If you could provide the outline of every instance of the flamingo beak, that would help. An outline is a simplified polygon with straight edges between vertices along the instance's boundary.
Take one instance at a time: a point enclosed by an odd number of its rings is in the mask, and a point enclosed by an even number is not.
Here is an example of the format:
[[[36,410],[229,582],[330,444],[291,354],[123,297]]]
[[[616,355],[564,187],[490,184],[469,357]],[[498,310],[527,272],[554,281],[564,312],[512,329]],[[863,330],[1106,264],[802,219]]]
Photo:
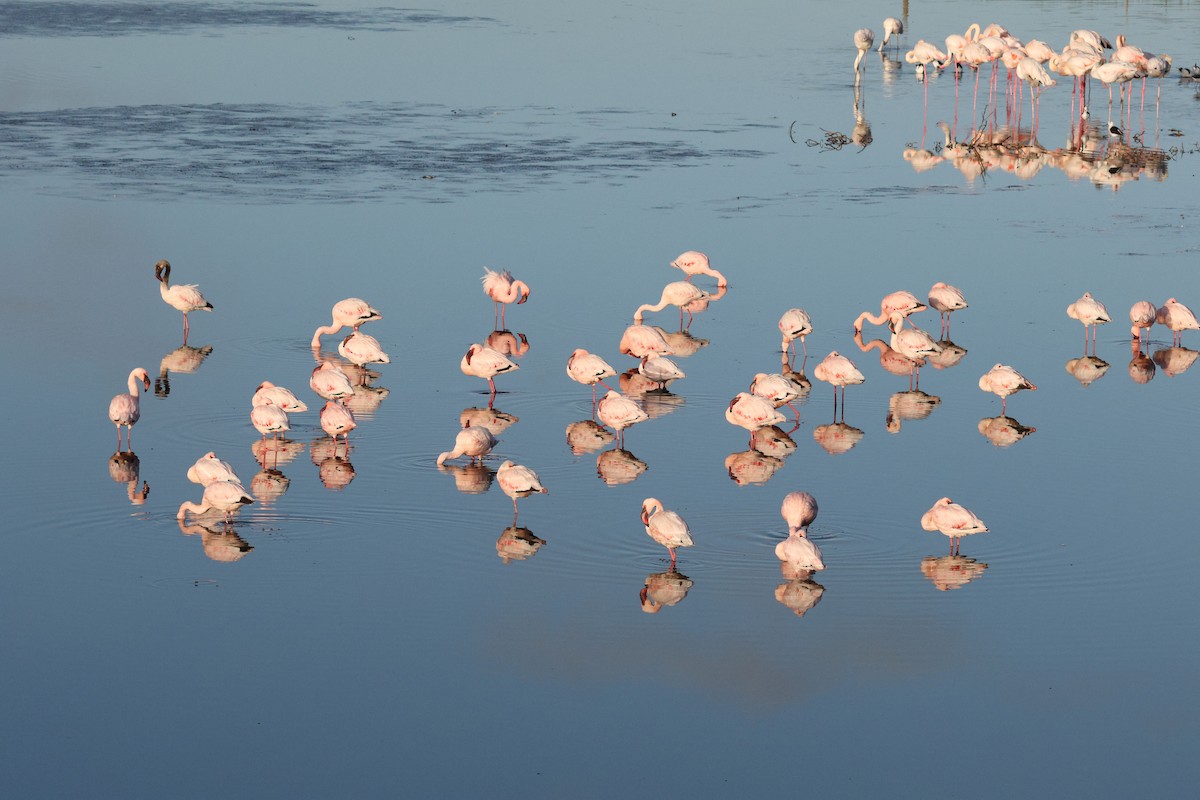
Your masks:
[[[648,525],[648,514],[644,507],[641,514],[641,521],[643,525]]]

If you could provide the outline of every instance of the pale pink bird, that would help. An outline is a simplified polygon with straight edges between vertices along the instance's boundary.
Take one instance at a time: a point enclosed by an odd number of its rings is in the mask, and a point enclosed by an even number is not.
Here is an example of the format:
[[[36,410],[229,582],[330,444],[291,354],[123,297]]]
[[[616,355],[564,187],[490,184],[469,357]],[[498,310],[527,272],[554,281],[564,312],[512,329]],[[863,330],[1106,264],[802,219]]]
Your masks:
[[[332,323],[328,326],[318,327],[314,333],[311,343],[311,348],[319,348],[321,335],[334,334],[338,332],[344,327],[349,327],[356,331],[363,323],[382,319],[382,315],[365,301],[358,298],[346,298],[336,303],[332,309]]]
[[[814,542],[799,532],[794,532],[789,534],[787,538],[777,544],[775,548],[775,554],[780,561],[794,570],[801,570],[808,572],[824,570],[825,566],[820,549]]]
[[[307,411],[307,405],[301,401],[287,388],[275,385],[269,381],[263,381],[257,388],[252,398],[252,406],[259,405],[274,405],[278,406],[288,413],[298,413]]]
[[[638,374],[658,384],[660,389],[665,389],[667,383],[687,377],[685,372],[673,361],[663,356],[644,356],[637,368]]]
[[[484,267],[484,274],[481,279],[484,293],[494,301],[496,314],[503,325],[507,305],[514,303],[521,304],[529,300],[530,292],[528,285],[520,280],[515,280],[509,270],[497,271]]]
[[[952,312],[968,307],[965,297],[959,289],[946,283],[940,281],[933,284],[928,295],[928,306],[939,312],[941,319],[943,332],[948,331],[950,323],[950,316]]]
[[[717,278],[719,288],[727,285],[727,281],[723,274],[711,267],[709,258],[706,254],[696,251],[686,251],[678,256],[670,263],[671,267],[678,268],[688,276],[685,280],[690,281],[692,277],[703,274]]]
[[[1121,61],[1098,62],[1088,72],[1107,86],[1110,98],[1109,107],[1111,112],[1112,102],[1112,87],[1113,83],[1124,84],[1130,82],[1139,74],[1139,68],[1132,63]]]
[[[794,350],[794,339],[800,339],[805,354],[807,357],[806,336],[813,331],[812,320],[805,310],[798,308],[792,308],[784,312],[779,321],[778,326],[782,336],[781,348],[784,353]]]
[[[335,445],[339,435],[343,437],[348,445],[348,433],[358,426],[351,411],[340,403],[333,400],[328,400],[320,413],[320,425],[327,434],[334,439]]]
[[[739,392],[731,401],[725,412],[725,417],[729,423],[743,428],[752,433],[761,428],[786,422],[786,417],[777,411],[773,403],[761,397],[745,392]]]
[[[889,322],[892,314],[898,312],[906,317],[912,314],[926,310],[927,306],[919,301],[912,293],[901,290],[892,293],[884,297],[881,302],[881,309],[878,316],[872,314],[868,311],[862,312],[855,321],[853,326],[855,331],[861,331],[864,319],[875,325],[882,325]]]
[[[1143,300],[1135,302],[1128,313],[1132,324],[1131,333],[1133,340],[1141,340],[1141,330],[1145,328],[1148,336],[1150,329],[1156,321],[1159,310],[1149,301]]]
[[[287,432],[290,428],[287,414],[278,406],[268,404],[251,407],[251,424],[261,433],[264,441],[269,433],[277,439],[281,433]]]
[[[1172,297],[1168,299],[1164,305],[1157,310],[1156,319],[1157,323],[1166,327],[1173,332],[1173,346],[1177,347],[1181,346],[1181,338],[1183,330],[1193,330],[1200,329],[1200,324],[1194,314],[1189,308]]]
[[[833,350],[813,371],[814,378],[832,384],[834,388],[834,397],[835,417],[837,407],[838,387],[842,389],[842,408],[844,417],[844,392],[845,386],[864,383],[865,378],[851,360]]]
[[[187,470],[186,477],[192,482],[205,486],[215,481],[231,481],[240,484],[240,480],[231,466],[217,457],[214,452],[210,451],[200,458]]]
[[[453,449],[439,454],[436,465],[441,466],[445,461],[462,456],[468,456],[472,462],[482,463],[483,457],[489,453],[497,442],[495,437],[486,427],[465,427],[457,433]]]
[[[874,42],[874,35],[873,31],[867,28],[857,29],[853,35],[853,41],[858,53],[854,63],[854,67],[856,74],[856,82],[858,79],[858,73],[860,64],[867,51],[870,50]]]
[[[143,384],[145,390],[150,389],[150,380],[148,372],[142,368],[136,368],[129,373],[127,384],[128,392],[115,395],[110,402],[108,414],[110,420],[116,425],[118,433],[118,452],[121,452],[122,432],[122,426],[127,430],[126,446],[131,450],[131,435],[133,425],[137,423],[140,418],[140,396],[138,386],[139,382]]]
[[[1021,390],[1037,390],[1035,386],[1022,375],[1010,366],[997,364],[980,378],[978,384],[981,390],[994,393],[1002,398],[1002,415],[1006,414],[1006,401],[1007,397]]]
[[[1035,39],[1028,42],[1024,46],[1025,54],[1041,63],[1046,63],[1052,56],[1056,55],[1056,51],[1051,48],[1044,42]]]
[[[942,347],[927,333],[915,327],[905,328],[904,323],[905,317],[898,312],[893,312],[891,319],[891,330],[890,347],[895,351],[911,361],[910,376],[916,375],[919,381],[919,368],[924,365],[926,358],[937,355],[942,351]]]
[[[694,302],[708,298],[709,294],[703,291],[686,281],[677,281],[668,284],[663,288],[660,300],[657,304],[642,304],[636,311],[633,318],[634,324],[641,324],[643,320],[643,312],[648,311],[660,311],[668,305],[673,305],[679,307],[681,330],[683,326],[683,315],[686,306]],[[690,324],[692,312],[688,311]]]
[[[478,343],[472,343],[460,362],[460,369],[464,374],[477,377],[485,378],[488,382],[491,395],[494,399],[496,392],[494,376],[504,373],[518,370],[519,366],[499,352]]]
[[[756,373],[749,387],[749,392],[753,395],[767,399],[776,409],[786,405],[793,410],[798,421],[800,412],[791,402],[806,395],[807,389],[785,375],[778,373]]]
[[[883,22],[882,26],[884,34],[883,38],[877,51],[881,53],[893,35],[904,34],[904,26],[902,20],[892,17],[888,17]]]
[[[599,383],[609,388],[602,380],[607,377],[614,377],[616,373],[612,366],[599,356],[591,353],[584,349],[578,347],[568,359],[566,370],[569,377],[573,380],[584,385],[591,385],[593,393],[593,401],[596,402],[596,384]]]
[[[339,343],[338,352],[349,361],[359,367],[371,363],[389,364],[390,359],[387,353],[383,351],[377,339],[367,334],[358,331],[354,331]]]
[[[187,501],[181,504],[177,513],[177,519],[183,520],[188,512],[197,515],[203,514],[211,510],[221,511],[225,516],[227,522],[231,520],[233,513],[245,505],[252,504],[254,500],[240,483],[232,481],[215,481],[205,486],[201,503],[197,504]]]
[[[332,362],[323,362],[313,370],[310,379],[310,386],[316,394],[325,399],[343,400],[353,396],[354,390],[349,378],[343,370]]]
[[[201,310],[211,312],[213,306],[203,296],[196,285],[183,285],[169,286],[169,280],[171,265],[167,260],[159,260],[155,266],[155,275],[160,284],[160,293],[163,301],[183,314],[183,328],[185,345],[190,327],[188,317],[188,312]]]
[[[797,533],[801,536],[806,536],[808,526],[814,521],[818,513],[818,503],[810,493],[801,491],[794,491],[785,496],[781,508],[781,514],[788,525],[789,534]]]
[[[1111,321],[1111,318],[1103,304],[1093,298],[1089,292],[1085,292],[1078,300],[1067,307],[1067,314],[1070,318],[1078,320],[1084,325],[1085,343],[1085,351],[1089,340],[1087,328],[1091,327],[1091,341],[1094,348],[1097,326]]]
[[[960,540],[962,536],[988,531],[986,525],[971,512],[962,506],[952,502],[949,497],[942,497],[921,517],[921,526],[926,531],[939,531],[951,539],[951,554],[957,554]]]
[[[512,499],[515,517],[518,510],[516,500],[530,495],[534,493],[548,493],[535,472],[527,467],[515,464],[510,460],[505,460],[496,472],[496,479],[504,493]]]
[[[650,418],[638,404],[615,391],[611,390],[597,403],[596,414],[601,423],[614,429],[617,433],[617,447],[623,447],[623,432],[626,428]]]
[[[668,355],[674,352],[662,334],[655,327],[636,324],[627,328],[623,333],[619,346],[619,352],[640,359],[648,355]]]
[[[672,565],[676,560],[676,548],[693,546],[693,541],[687,524],[678,513],[664,509],[663,503],[656,498],[645,498],[641,508],[641,520],[649,536],[655,541],[669,550]]]

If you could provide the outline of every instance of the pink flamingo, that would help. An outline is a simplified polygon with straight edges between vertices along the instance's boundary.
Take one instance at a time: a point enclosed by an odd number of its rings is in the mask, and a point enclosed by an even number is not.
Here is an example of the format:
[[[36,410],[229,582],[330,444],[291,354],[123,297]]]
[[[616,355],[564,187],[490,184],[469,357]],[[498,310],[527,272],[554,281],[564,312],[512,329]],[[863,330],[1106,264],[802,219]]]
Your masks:
[[[126,446],[132,451],[131,440],[132,428],[140,418],[140,398],[138,386],[139,382],[143,384],[146,391],[150,388],[150,379],[147,371],[142,368],[136,368],[129,373],[127,384],[128,392],[115,395],[110,402],[108,415],[110,420],[116,425],[118,433],[118,452],[121,452],[122,432],[122,426],[127,430]]]
[[[494,382],[495,375],[518,370],[519,366],[497,351],[478,343],[472,343],[460,362],[460,369],[464,374],[487,379],[492,399],[497,391]]]
[[[841,355],[837,351],[833,351],[819,364],[813,369],[813,374],[817,379],[832,384],[834,388],[834,403],[835,419],[837,415],[837,407],[838,387],[842,389],[842,414],[844,420],[844,386],[860,384],[865,381],[865,377],[855,366],[851,360]]]
[[[781,514],[788,525],[789,534],[797,533],[801,536],[806,536],[808,527],[815,519],[818,513],[818,503],[810,493],[802,491],[794,491],[785,496],[781,508]]]
[[[508,270],[498,272],[489,268],[485,267],[484,274],[481,279],[484,293],[494,301],[497,315],[501,325],[504,324],[506,305],[513,303],[522,304],[528,300],[530,293],[529,286],[520,280],[515,280]]]
[[[354,390],[348,376],[342,369],[332,362],[322,362],[312,372],[309,383],[314,392],[325,399],[343,400],[353,396]]]
[[[659,384],[659,388],[665,390],[666,384],[672,381],[681,379],[686,377],[686,373],[673,361],[663,356],[644,356],[637,368],[637,372],[644,377]]]
[[[538,476],[533,470],[522,465],[515,464],[510,460],[506,460],[499,467],[496,474],[496,479],[504,493],[512,499],[514,510],[514,519],[518,511],[516,499],[526,497],[534,493],[548,493],[547,489],[542,485]]]
[[[783,338],[781,346],[783,353],[794,352],[794,339],[800,339],[806,357],[807,353],[805,338],[813,331],[812,322],[807,312],[799,308],[793,308],[784,312],[779,321],[778,326]]]
[[[663,289],[660,300],[657,304],[642,304],[636,311],[633,318],[634,324],[642,324],[644,311],[660,311],[668,305],[678,306],[680,310],[680,328],[683,329],[683,314],[687,305],[707,299],[709,294],[699,289],[686,281],[678,281],[667,284]],[[692,312],[688,310],[689,320],[689,327],[692,319]]]
[[[926,531],[939,531],[951,539],[951,555],[958,554],[959,542],[962,536],[988,531],[986,525],[971,512],[962,506],[952,502],[949,497],[942,497],[921,517],[921,526]]]
[[[307,405],[300,401],[291,391],[284,387],[277,386],[269,381],[263,381],[257,388],[252,398],[252,406],[272,404],[281,407],[285,412],[298,413],[307,411]]]
[[[853,325],[855,331],[861,331],[864,319],[875,325],[882,325],[890,321],[892,314],[898,312],[906,317],[912,314],[926,310],[927,306],[923,304],[910,292],[901,290],[892,293],[884,297],[881,301],[881,306],[879,316],[873,315],[868,311],[864,311],[858,316]]]
[[[189,481],[205,486],[215,481],[231,481],[240,484],[240,480],[230,465],[217,457],[214,452],[210,451],[196,461],[187,471],[186,475]]]
[[[719,288],[727,285],[727,281],[723,274],[711,267],[709,258],[706,254],[696,251],[686,251],[671,262],[670,266],[680,269],[688,276],[685,280],[690,281],[693,276],[703,274],[717,278]]]
[[[1036,386],[1010,366],[997,364],[980,378],[978,383],[980,390],[994,393],[1002,398],[1002,415],[1006,415],[1006,398],[1023,389],[1036,390]]]
[[[333,400],[328,400],[320,413],[320,424],[322,428],[334,441],[335,447],[339,435],[343,437],[348,447],[348,433],[358,426],[352,412],[342,404]]]
[[[745,392],[740,392],[731,401],[725,412],[726,420],[732,424],[743,428],[752,433],[761,428],[786,422],[786,417],[777,411],[774,404],[765,398]]]
[[[928,295],[928,305],[940,313],[942,332],[945,334],[949,332],[950,322],[950,314],[954,311],[969,307],[960,289],[940,281],[933,284]]]
[[[169,286],[169,280],[171,265],[167,260],[159,260],[155,266],[155,275],[160,284],[160,294],[163,301],[183,314],[183,322],[184,344],[186,344],[189,330],[188,312],[201,310],[211,312],[214,307],[203,296],[196,285],[183,285]]]
[[[638,423],[645,421],[650,418],[638,404],[614,390],[610,390],[597,404],[596,413],[601,423],[616,430],[618,448],[623,448],[623,435],[624,429]]]
[[[376,321],[382,319],[380,312],[373,308],[364,300],[357,298],[346,298],[336,303],[332,308],[332,321],[330,325],[318,327],[315,331],[310,346],[315,349],[320,347],[320,336],[327,334],[334,334],[338,332],[344,327],[349,327],[356,331],[364,322]]]
[[[607,377],[612,377],[616,375],[615,370],[604,359],[581,348],[577,348],[568,359],[566,370],[569,377],[573,380],[584,385],[591,385],[593,393],[593,403],[596,403],[596,383],[604,385],[606,389],[611,389],[602,380]]]
[[[489,429],[481,426],[469,426],[462,429],[457,433],[453,449],[439,454],[437,461],[438,466],[443,465],[445,461],[465,455],[473,462],[477,460],[482,464],[483,457],[489,453],[498,441]]]
[[[672,566],[676,561],[676,548],[694,546],[687,524],[679,514],[670,510],[665,510],[662,502],[655,498],[651,497],[644,500],[641,509],[641,520],[648,534],[654,541],[667,548],[670,555]]]
[[[636,324],[627,328],[623,333],[619,346],[619,351],[624,354],[632,356],[639,359],[647,355],[668,355],[674,352],[662,334],[656,328],[640,324]]]
[[[1087,351],[1089,339],[1088,334],[1088,328],[1091,327],[1091,345],[1094,351],[1097,325],[1111,322],[1111,318],[1103,304],[1093,298],[1089,292],[1085,292],[1078,300],[1067,307],[1067,315],[1071,318],[1080,321],[1084,326],[1084,334],[1085,352]]]
[[[245,505],[252,504],[254,500],[240,483],[232,481],[214,481],[205,487],[201,503],[197,504],[187,501],[181,504],[177,513],[177,520],[183,520],[189,511],[194,515],[199,515],[215,509],[224,513],[227,524],[231,520],[233,513]]]
[[[1168,299],[1164,305],[1157,310],[1156,317],[1157,322],[1173,332],[1173,347],[1181,347],[1181,338],[1183,330],[1193,330],[1200,329],[1200,324],[1194,314],[1189,308],[1172,297]]]
[[[252,425],[261,433],[264,442],[268,434],[272,434],[273,438],[278,439],[280,434],[290,430],[289,422],[286,412],[278,406],[269,404],[252,406],[251,415]]]
[[[1142,300],[1134,303],[1129,312],[1132,325],[1131,330],[1132,338],[1141,342],[1141,330],[1145,328],[1148,337],[1150,329],[1157,320],[1158,310],[1150,301]]]
[[[905,328],[903,323],[905,318],[900,312],[894,312],[891,317],[891,325],[892,335],[890,341],[890,347],[912,362],[912,367],[910,371],[910,380],[915,376],[919,386],[919,370],[927,358],[941,353],[942,348],[929,334],[915,327]]]
[[[770,374],[764,373],[757,373],[749,386],[749,393],[767,400],[776,408],[786,405],[793,410],[798,421],[800,412],[792,405],[792,401],[804,396],[805,390],[793,380],[779,373]]]
[[[390,363],[390,358],[387,353],[383,351],[377,339],[371,335],[356,331],[352,331],[338,346],[338,352],[350,362],[360,367],[370,363],[377,363],[386,364]]]

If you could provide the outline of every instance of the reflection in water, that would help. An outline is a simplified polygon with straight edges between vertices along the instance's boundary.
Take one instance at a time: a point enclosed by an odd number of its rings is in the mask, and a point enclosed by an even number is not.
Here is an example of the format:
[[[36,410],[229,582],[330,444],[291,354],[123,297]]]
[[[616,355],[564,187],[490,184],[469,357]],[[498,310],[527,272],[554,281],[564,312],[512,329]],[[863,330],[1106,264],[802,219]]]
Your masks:
[[[194,373],[213,350],[212,346],[194,347],[183,345],[178,348],[166,354],[160,362],[160,372],[154,383],[154,392],[156,396],[166,398],[170,393],[170,372],[189,374]]]
[[[940,557],[928,556],[921,561],[920,568],[923,575],[927,578],[941,591],[948,591],[959,588],[981,576],[989,564],[978,562],[974,559],[960,555],[948,555]]]
[[[1129,377],[1136,383],[1141,384],[1147,384],[1154,376],[1156,369],[1154,361],[1147,355],[1140,350],[1140,341],[1136,341],[1131,345],[1132,356],[1128,366]]]
[[[886,419],[886,429],[892,433],[898,433],[901,429],[902,422],[907,421],[926,419],[941,402],[940,397],[929,395],[919,390],[898,392],[890,396],[888,403],[889,409]]]
[[[290,483],[290,479],[277,469],[264,469],[254,475],[251,480],[250,491],[261,504],[263,508],[268,508],[288,490]]]
[[[1069,359],[1065,365],[1066,371],[1070,374],[1085,388],[1095,381],[1101,378],[1108,371],[1110,364],[1095,356],[1084,356],[1086,357]]]
[[[709,344],[709,340],[695,337],[686,331],[669,332],[657,326],[650,328],[658,333],[666,343],[669,349],[669,354],[682,358],[690,357]]]
[[[854,117],[854,124],[850,138],[851,142],[860,148],[860,152],[870,145],[873,141],[871,125],[865,114],[865,99],[860,86],[856,81],[854,88],[854,96],[855,100],[853,109]],[[882,60],[885,70],[891,61],[884,56]],[[897,69],[900,62],[895,62]]]
[[[803,574],[778,585],[775,590],[774,594],[777,601],[788,608],[798,617],[802,617],[820,602],[825,590],[822,585],[810,579],[808,570],[800,570]],[[785,562],[781,566],[786,573],[788,566]],[[785,573],[785,577],[791,577]]]
[[[305,448],[303,442],[282,438],[265,440],[255,440],[251,446],[252,454],[256,462],[263,468],[276,468],[281,465],[286,465],[295,459]]]
[[[647,464],[639,459],[627,450],[617,448],[600,453],[597,459],[597,474],[609,486],[626,484],[632,482],[648,468]]]
[[[500,436],[505,430],[519,421],[518,417],[493,408],[475,407],[468,407],[460,413],[460,424],[462,428],[473,427],[483,427],[490,431],[495,436]]]
[[[999,416],[991,418],[984,418],[979,421],[978,426],[979,433],[984,436],[994,445],[998,447],[1007,447],[1036,431],[1036,428],[1024,426],[1014,419],[1006,416]]]
[[[854,331],[854,340],[860,351],[865,352],[878,349],[880,365],[884,370],[891,374],[903,377],[910,377],[916,366],[914,361],[901,353],[895,350],[887,343],[881,339],[877,339],[864,343],[860,329]]]
[[[582,420],[568,424],[566,431],[566,439],[568,446],[574,455],[581,455],[599,450],[615,440],[616,436],[593,420]]]
[[[504,530],[496,543],[497,556],[506,564],[516,561],[523,561],[535,555],[542,546],[546,544],[546,540],[540,538],[533,534],[531,530],[524,527],[510,526]]]
[[[727,284],[720,283],[716,291],[706,293],[704,297],[692,301],[683,306],[682,310],[689,313],[689,320],[688,325],[689,329],[692,319],[692,315],[698,314],[708,310],[709,305],[720,300],[727,293],[728,289]]]
[[[839,422],[819,426],[813,430],[813,437],[817,444],[829,454],[834,455],[844,454],[857,445],[864,435],[863,431],[843,422]]]
[[[781,459],[785,459],[797,450],[797,446],[790,434],[773,425],[761,428],[751,432],[750,447],[754,450],[766,455]],[[798,427],[798,423],[790,430],[795,431]]]
[[[508,330],[494,330],[486,337],[486,345],[506,356],[517,358],[524,356],[530,349],[529,341],[524,333],[515,334]]]
[[[665,572],[653,573],[647,576],[639,595],[642,611],[651,614],[658,613],[664,607],[676,605],[685,599],[694,583],[689,577],[678,572],[674,565]]]
[[[783,460],[774,456],[764,454],[753,448],[744,452],[732,453],[725,459],[725,466],[731,479],[740,486],[765,484],[784,464]]]
[[[1189,369],[1200,354],[1200,352],[1183,347],[1171,347],[1157,349],[1152,356],[1154,363],[1158,365],[1168,377],[1174,377],[1181,374]]]
[[[312,462],[318,469],[319,479],[326,489],[333,491],[341,491],[351,483],[357,473],[349,460],[349,454],[353,449],[347,441],[344,447],[344,455],[339,455],[340,444],[336,439],[321,437],[312,441],[310,445],[310,457]]]
[[[374,386],[367,383],[356,383],[353,395],[340,401],[358,418],[365,419],[372,418],[381,404],[390,394],[390,390],[384,387]]]
[[[662,417],[679,409],[686,403],[686,399],[681,395],[673,394],[667,391],[652,391],[642,395],[638,398],[643,410],[650,419]]]
[[[485,492],[490,488],[495,476],[495,470],[481,463],[469,463],[465,465],[453,464],[438,465],[439,472],[448,473],[453,476],[458,491],[465,494],[480,494]]]
[[[947,338],[938,342],[941,352],[930,355],[925,359],[930,365],[939,370],[948,369],[956,365],[961,361],[968,351]]]
[[[143,505],[149,493],[148,483],[143,482],[140,490],[138,486],[140,474],[140,458],[131,451],[115,452],[108,460],[109,477],[115,482],[126,484],[128,500],[135,505]]]
[[[202,546],[206,556],[214,561],[228,563],[239,561],[254,548],[238,535],[232,526],[222,521],[210,521],[197,520],[187,525],[183,519],[178,519],[180,531],[186,535],[200,535]]]

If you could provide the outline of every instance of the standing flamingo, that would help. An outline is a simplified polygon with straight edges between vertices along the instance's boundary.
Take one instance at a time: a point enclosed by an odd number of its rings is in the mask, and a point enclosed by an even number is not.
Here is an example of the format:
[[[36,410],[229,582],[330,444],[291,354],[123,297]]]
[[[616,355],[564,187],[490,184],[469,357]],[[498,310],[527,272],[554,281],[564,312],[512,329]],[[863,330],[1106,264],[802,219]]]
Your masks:
[[[883,26],[884,36],[877,51],[881,53],[893,35],[904,34],[904,24],[899,18],[890,17],[883,20]]]
[[[859,70],[860,64],[867,51],[870,50],[874,42],[874,35],[873,31],[867,28],[857,29],[853,35],[853,41],[858,53],[854,63],[855,77],[856,84],[859,79]]]
[[[806,390],[790,378],[782,374],[757,373],[749,386],[749,392],[754,395],[768,400],[776,409],[786,405],[795,412],[798,421],[800,413],[791,402],[805,395]]]
[[[683,329],[683,314],[686,306],[697,301],[706,300],[710,295],[694,286],[686,281],[677,281],[668,284],[663,288],[660,300],[657,304],[642,304],[635,313],[633,320],[635,324],[642,324],[644,311],[661,311],[666,305],[674,305],[680,308],[680,328]],[[692,312],[688,311],[690,325],[692,317]]]
[[[110,402],[108,415],[110,420],[116,425],[118,433],[118,452],[121,452],[122,433],[121,428],[125,427],[127,431],[126,445],[132,452],[131,439],[132,428],[140,418],[140,399],[138,383],[142,382],[145,391],[150,388],[150,380],[148,372],[142,368],[136,368],[129,373],[127,384],[128,392],[115,395]]]
[[[1022,375],[1010,366],[997,364],[980,378],[978,384],[981,390],[994,393],[1002,398],[1002,416],[1006,415],[1006,400],[1008,396],[1024,389],[1037,390],[1037,386],[1030,382]]]
[[[1067,307],[1067,315],[1071,318],[1080,321],[1084,326],[1084,334],[1085,352],[1087,351],[1089,339],[1087,328],[1091,327],[1091,345],[1094,350],[1095,345],[1096,329],[1099,324],[1110,322],[1111,318],[1103,304],[1093,298],[1089,292],[1085,292],[1078,300]]]
[[[785,496],[781,508],[781,514],[788,525],[789,534],[797,533],[801,536],[806,536],[808,527],[815,519],[818,513],[818,503],[810,493],[801,491],[794,491]]]
[[[275,385],[269,381],[263,381],[257,388],[252,398],[252,406],[272,404],[278,406],[288,413],[297,413],[307,411],[307,405],[302,402],[287,388]]]
[[[371,335],[356,331],[352,331],[338,346],[338,352],[350,362],[360,367],[370,363],[377,363],[386,364],[390,363],[390,358],[387,353],[383,351],[377,339]]]
[[[834,401],[835,419],[837,412],[838,387],[842,388],[842,413],[844,419],[844,386],[864,383],[865,378],[851,360],[841,355],[836,351],[832,351],[823,361],[814,368],[813,374],[817,379],[832,384],[834,388]]]
[[[478,426],[469,426],[462,429],[457,433],[453,449],[439,454],[437,461],[438,466],[443,465],[445,461],[465,455],[474,463],[477,459],[481,464],[484,456],[490,453],[497,442],[496,438],[486,427]]]
[[[765,398],[745,392],[739,392],[731,401],[725,412],[726,420],[732,424],[743,428],[752,433],[761,428],[786,422],[786,417],[777,411],[774,404]]]
[[[1173,347],[1181,347],[1181,338],[1183,330],[1191,330],[1200,329],[1200,324],[1194,314],[1189,308],[1172,297],[1157,311],[1156,318],[1157,322],[1173,332]]]
[[[230,521],[234,512],[243,506],[256,502],[239,482],[218,480],[210,483],[205,487],[201,503],[197,504],[187,501],[181,504],[177,513],[177,519],[181,520],[185,519],[186,513],[190,512],[194,515],[199,515],[215,509],[224,513],[226,522]]]
[[[636,403],[614,390],[610,390],[597,404],[596,414],[602,424],[612,428],[617,432],[617,448],[623,448],[623,429],[644,421],[650,418],[643,409]]]
[[[348,447],[348,433],[358,426],[352,412],[338,401],[328,400],[320,413],[320,424],[322,428],[334,441],[336,447],[338,435],[342,435]]]
[[[596,402],[596,384],[599,383],[610,389],[602,380],[607,377],[612,377],[616,375],[615,370],[604,359],[581,348],[577,348],[568,359],[566,370],[569,377],[573,380],[584,385],[591,385],[593,392],[593,402]]]
[[[518,511],[516,500],[530,495],[534,493],[548,493],[547,489],[542,485],[536,473],[531,469],[522,465],[515,464],[510,460],[506,460],[499,467],[496,474],[496,479],[504,493],[512,499],[515,517]]]
[[[164,302],[183,313],[183,319],[184,345],[186,343],[190,327],[188,319],[188,312],[200,310],[211,312],[214,307],[203,296],[196,285],[183,285],[169,286],[169,280],[171,265],[167,260],[159,260],[155,266],[155,275],[160,284],[160,294]]]
[[[668,355],[675,352],[657,328],[640,324],[630,326],[624,331],[619,344],[619,351],[623,354],[629,355],[639,359],[647,355]]]
[[[671,262],[670,266],[680,269],[688,276],[685,280],[690,281],[693,276],[704,274],[717,278],[719,288],[727,285],[727,281],[723,274],[711,267],[709,258],[706,254],[696,251],[686,251]]]
[[[1129,312],[1132,325],[1131,330],[1132,338],[1141,342],[1141,330],[1145,328],[1148,337],[1150,329],[1157,320],[1158,310],[1150,301],[1142,300],[1134,303]]]
[[[311,343],[311,348],[320,348],[320,337],[325,334],[334,334],[338,332],[344,327],[351,327],[356,333],[360,326],[366,322],[375,321],[382,319],[380,312],[361,299],[357,298],[346,298],[336,303],[332,309],[332,321],[330,325],[318,327],[314,333]]]
[[[268,434],[272,434],[273,438],[278,439],[280,434],[286,432],[290,429],[289,422],[286,412],[278,406],[270,404],[252,406],[251,415],[251,423],[262,435],[264,442]]]
[[[941,317],[942,333],[947,335],[950,325],[950,314],[954,311],[969,307],[960,289],[940,281],[933,284],[928,295],[928,306],[939,312]]]
[[[210,451],[196,461],[187,471],[186,475],[189,481],[205,486],[215,481],[231,481],[240,484],[240,480],[230,465],[217,457],[214,452]]]
[[[655,541],[669,550],[672,566],[676,561],[676,548],[693,546],[693,541],[687,524],[678,513],[664,509],[663,503],[656,498],[645,498],[641,508],[641,520],[649,536]]]
[[[320,364],[314,369],[310,377],[310,388],[321,397],[325,399],[343,400],[354,395],[354,390],[347,374],[335,364],[327,361]]]
[[[798,308],[793,308],[784,312],[779,321],[778,326],[783,338],[781,346],[782,350],[785,354],[794,350],[794,339],[800,339],[806,357],[807,353],[805,338],[813,331],[811,319],[805,310]]]
[[[637,372],[644,377],[659,384],[659,389],[666,390],[666,384],[672,381],[681,379],[686,377],[686,373],[672,360],[663,356],[648,356],[643,357],[637,368]]]
[[[497,351],[478,343],[472,343],[460,362],[460,369],[464,374],[484,378],[488,381],[491,397],[494,398],[497,391],[493,380],[495,375],[518,370],[519,366]]]
[[[530,293],[528,285],[520,280],[515,280],[508,270],[498,272],[489,268],[485,267],[484,274],[481,279],[484,293],[494,301],[498,318],[502,327],[504,323],[506,306],[512,303],[522,304],[529,299]]]
[[[958,554],[959,539],[963,536],[988,531],[986,525],[971,512],[962,506],[952,502],[949,497],[942,497],[921,517],[921,526],[926,531],[939,531],[951,539],[951,555]]]
[[[919,383],[919,369],[924,364],[927,357],[933,356],[941,352],[942,348],[930,335],[915,327],[903,328],[905,317],[899,312],[894,312],[891,316],[891,328],[893,332],[890,341],[890,347],[911,361],[910,377],[915,375]]]
[[[926,310],[927,306],[923,304],[911,292],[900,290],[885,296],[881,301],[880,314],[876,316],[867,311],[862,312],[856,319],[853,326],[855,331],[861,331],[865,319],[875,325],[882,325],[889,322],[893,313],[898,312],[906,317],[912,314]]]

